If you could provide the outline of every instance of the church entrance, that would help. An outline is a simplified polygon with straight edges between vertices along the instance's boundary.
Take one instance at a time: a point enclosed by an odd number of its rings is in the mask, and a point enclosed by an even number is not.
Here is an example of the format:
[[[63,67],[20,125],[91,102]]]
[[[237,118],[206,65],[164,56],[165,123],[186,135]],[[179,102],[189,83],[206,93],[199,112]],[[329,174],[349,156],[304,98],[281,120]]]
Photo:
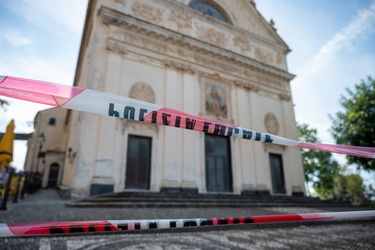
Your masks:
[[[272,154],[272,153],[269,155],[270,159],[270,163],[271,173],[272,183],[273,193],[276,194],[284,194],[286,193],[285,184],[284,174],[283,170],[282,155],[278,154]]]
[[[126,189],[149,189],[150,185],[150,180],[151,158],[151,149],[152,139],[148,137],[136,136],[130,135],[128,139],[127,156],[125,186]]]
[[[59,164],[55,163],[54,163],[50,165],[49,170],[49,174],[47,187],[50,188],[58,187],[57,186],[59,170]]]
[[[206,190],[209,192],[232,192],[232,172],[231,168],[230,147],[230,142],[228,137],[206,134],[205,137],[205,156]]]

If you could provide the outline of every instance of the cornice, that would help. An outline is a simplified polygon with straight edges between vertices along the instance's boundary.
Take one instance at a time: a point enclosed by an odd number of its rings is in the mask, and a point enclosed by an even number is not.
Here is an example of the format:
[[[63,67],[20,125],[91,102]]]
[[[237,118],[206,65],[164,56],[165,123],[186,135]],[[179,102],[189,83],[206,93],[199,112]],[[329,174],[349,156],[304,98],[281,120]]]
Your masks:
[[[205,42],[185,35],[165,28],[143,20],[131,16],[103,6],[100,9],[98,14],[102,17],[102,22],[106,25],[112,25],[127,29],[152,37],[157,38],[158,41],[184,47],[194,52],[205,55],[218,60],[223,61],[240,66],[244,66],[267,75],[269,75],[283,80],[290,81],[296,76],[286,71],[277,68],[253,59]]]
[[[197,72],[197,68],[192,66],[193,65],[188,64],[173,60],[169,59],[165,59],[164,62],[165,66],[186,72],[190,73],[191,74],[196,74]]]
[[[238,80],[235,80],[234,83],[236,86],[246,89],[251,90],[249,91],[259,92],[261,89],[258,85],[252,84],[251,83]]]

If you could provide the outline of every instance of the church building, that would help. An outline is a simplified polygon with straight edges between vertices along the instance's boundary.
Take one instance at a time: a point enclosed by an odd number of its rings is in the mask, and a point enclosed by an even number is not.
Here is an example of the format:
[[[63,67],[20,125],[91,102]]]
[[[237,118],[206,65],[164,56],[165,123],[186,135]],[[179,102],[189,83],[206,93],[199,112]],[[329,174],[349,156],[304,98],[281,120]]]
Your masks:
[[[298,139],[290,87],[290,82],[295,76],[288,72],[286,56],[291,50],[276,32],[273,21],[267,22],[257,10],[254,0],[90,0],[88,6],[75,77],[74,86],[111,93],[157,104],[195,115],[211,118],[253,130],[277,135],[291,139]],[[274,195],[300,196],[305,194],[304,175],[300,151],[296,148],[226,137],[112,117],[107,117],[76,111],[67,111],[64,131],[67,137],[65,144],[65,158],[58,176],[58,185],[73,198],[123,191],[167,193]]]

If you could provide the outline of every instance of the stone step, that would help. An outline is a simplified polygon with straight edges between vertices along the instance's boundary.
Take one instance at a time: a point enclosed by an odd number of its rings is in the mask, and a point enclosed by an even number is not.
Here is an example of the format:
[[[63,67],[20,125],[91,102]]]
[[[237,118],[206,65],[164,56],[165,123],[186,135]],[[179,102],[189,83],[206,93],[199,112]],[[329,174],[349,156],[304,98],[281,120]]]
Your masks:
[[[335,203],[342,204],[342,202],[328,201],[321,201],[313,199],[296,199],[290,196],[289,199],[280,199],[274,198],[272,199],[263,197],[263,198],[257,197],[259,198],[234,198],[230,199],[226,198],[221,199],[217,198],[211,198],[199,197],[191,198],[183,197],[173,198],[167,197],[169,198],[163,197],[128,197],[130,198],[122,197],[93,197],[95,198],[90,198],[79,201],[82,202],[98,202],[105,203],[110,202],[108,203],[117,202],[149,202],[147,203],[156,202],[178,202],[182,203],[187,202],[193,203],[191,202],[221,203],[225,202],[242,203],[305,203],[309,204],[318,202],[326,204],[333,204]]]
[[[67,206],[74,207],[259,207],[290,206],[299,207],[303,206],[314,207],[335,207],[350,206],[350,204],[341,202],[331,201],[323,201],[318,198],[269,195],[249,195],[227,194],[171,194],[147,192],[122,192],[120,193],[114,193],[90,197],[67,204]]]
[[[181,198],[185,198],[208,199],[230,199],[228,200],[237,199],[243,199],[260,200],[264,199],[271,200],[307,200],[320,201],[320,199],[315,197],[295,197],[287,196],[279,195],[281,196],[275,195],[272,196],[268,195],[249,195],[227,194],[165,194],[161,193],[141,192],[122,192],[120,193],[115,193],[96,196],[94,197],[121,198],[168,198],[172,199]]]

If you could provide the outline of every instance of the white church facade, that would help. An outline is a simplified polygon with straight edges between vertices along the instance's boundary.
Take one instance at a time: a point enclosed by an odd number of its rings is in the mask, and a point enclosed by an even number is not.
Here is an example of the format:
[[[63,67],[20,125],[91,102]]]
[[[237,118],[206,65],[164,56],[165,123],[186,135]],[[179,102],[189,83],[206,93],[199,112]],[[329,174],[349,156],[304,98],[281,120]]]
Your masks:
[[[90,0],[88,7],[75,78],[75,86],[107,92],[157,104],[195,115],[211,118],[254,130],[297,140],[297,132],[290,87],[294,75],[288,72],[286,56],[290,51],[287,45],[278,35],[275,28],[261,16],[252,0],[226,1],[222,0]],[[258,142],[207,134],[193,131],[74,111],[67,111],[63,133],[68,137],[65,143],[65,160],[61,162],[58,185],[73,198],[84,197],[110,192],[135,191],[165,193],[217,193],[255,195],[305,195],[303,166],[299,149]]]

